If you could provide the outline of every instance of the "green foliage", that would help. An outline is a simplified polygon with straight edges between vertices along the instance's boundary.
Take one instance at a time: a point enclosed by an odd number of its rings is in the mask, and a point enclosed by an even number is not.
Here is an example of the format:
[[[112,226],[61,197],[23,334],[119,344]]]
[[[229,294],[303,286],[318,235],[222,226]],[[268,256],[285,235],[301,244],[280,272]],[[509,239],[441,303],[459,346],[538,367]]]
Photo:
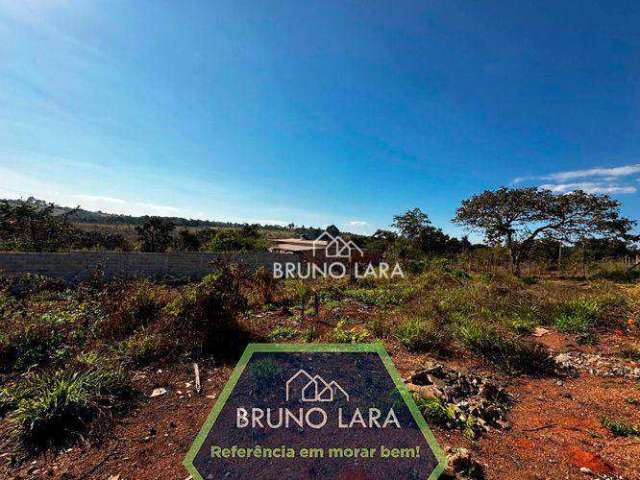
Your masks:
[[[597,328],[617,326],[623,323],[626,311],[626,301],[621,295],[610,292],[603,294],[595,294],[591,296],[575,298],[558,305],[555,313],[554,322],[557,328],[562,331],[578,335],[578,340],[590,344],[595,338]]]
[[[633,424],[626,422],[622,420],[614,420],[608,417],[603,417],[601,420],[602,425],[606,428],[612,433],[616,436],[627,437],[635,436],[640,437],[640,425]]]
[[[408,350],[415,352],[427,352],[444,353],[449,351],[452,343],[452,337],[451,333],[446,325],[444,325],[432,318],[410,318],[404,320],[398,324],[395,330],[395,335]]]
[[[590,298],[577,298],[559,305],[555,318],[555,324],[558,329],[564,332],[582,334],[590,331],[595,327],[600,311],[600,306],[596,299]]]
[[[219,265],[219,272],[206,277],[199,283],[187,286],[180,297],[168,304],[163,312],[171,318],[172,329],[186,333],[186,337],[189,338],[204,350],[221,354],[235,353],[237,349],[242,347],[243,331],[238,322],[238,315],[248,307],[247,300],[241,290],[241,282],[243,278],[242,270],[232,265]]]
[[[365,304],[369,305],[384,306],[399,305],[405,302],[415,294],[415,289],[412,285],[403,283],[389,283],[373,288],[351,288],[343,291],[344,297],[351,298]]]
[[[313,327],[311,327],[302,331],[301,335],[302,339],[304,342],[309,343],[314,342],[317,338],[318,340],[319,334],[317,328]]]
[[[251,371],[255,382],[260,385],[270,384],[273,380],[273,377],[280,371],[280,367],[277,364],[270,360],[261,360],[252,364]]]
[[[289,326],[275,326],[266,337],[271,341],[289,340],[295,338],[300,332],[296,328]]]
[[[333,342],[340,343],[360,343],[366,341],[370,334],[366,330],[354,328],[347,328],[347,321],[343,319],[336,324],[336,326],[332,332],[331,338]]]
[[[127,392],[128,386],[124,374],[118,369],[95,369],[83,371],[63,370],[52,373],[37,374],[28,376],[12,388],[9,394],[16,409],[10,414],[11,421],[17,427],[20,437],[29,444],[41,445],[66,441],[72,436],[80,434],[89,422],[115,405],[117,399]]]
[[[539,323],[535,318],[532,311],[528,311],[526,312],[516,312],[511,320],[511,326],[517,334],[528,334],[532,333],[535,328]]]
[[[36,364],[54,362],[65,357],[68,353],[69,347],[66,343],[66,338],[64,333],[65,321],[64,317],[49,313],[38,316],[21,319],[13,322],[13,328],[4,332],[0,335],[0,360],[3,360],[0,369],[14,369],[18,371],[24,371]]]
[[[470,415],[465,415],[457,409],[454,404],[447,404],[440,399],[432,397],[424,397],[416,395],[414,398],[418,407],[425,418],[429,421],[437,425],[450,429],[455,428],[461,430],[466,437],[471,439],[475,438],[476,434],[475,428],[477,427],[478,420],[474,417]]]
[[[633,283],[640,280],[640,268],[631,268],[625,263],[618,261],[602,261],[597,263],[595,270],[592,272],[591,277],[593,279],[607,280],[622,283]]]
[[[172,234],[175,228],[174,224],[160,217],[149,217],[142,226],[137,226],[136,230],[140,244],[140,249],[145,252],[165,252],[173,242]]]
[[[169,342],[159,333],[152,333],[145,330],[137,332],[118,344],[117,350],[120,356],[138,366],[145,365],[151,362],[167,356],[171,350]]]
[[[234,228],[224,228],[216,230],[213,235],[204,246],[203,249],[207,251],[218,252],[249,251],[258,251],[267,250],[268,242],[264,236],[260,234],[256,226],[246,225],[240,229]]]
[[[481,355],[499,367],[510,373],[520,373],[536,375],[552,373],[555,368],[555,364],[546,348],[538,343],[504,335],[493,325],[489,325],[476,322],[471,322],[459,328],[457,334],[462,344],[471,350]]]

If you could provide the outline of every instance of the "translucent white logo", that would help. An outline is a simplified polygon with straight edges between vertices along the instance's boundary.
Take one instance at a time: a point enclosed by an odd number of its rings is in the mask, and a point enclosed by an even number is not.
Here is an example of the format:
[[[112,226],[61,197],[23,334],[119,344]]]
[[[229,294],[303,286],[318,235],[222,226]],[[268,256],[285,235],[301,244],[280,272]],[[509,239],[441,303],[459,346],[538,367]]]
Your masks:
[[[339,398],[343,398],[349,401],[349,394],[335,381],[328,382],[319,375],[313,376],[302,369],[297,372],[285,383],[286,401],[297,400],[304,402],[333,402]]]

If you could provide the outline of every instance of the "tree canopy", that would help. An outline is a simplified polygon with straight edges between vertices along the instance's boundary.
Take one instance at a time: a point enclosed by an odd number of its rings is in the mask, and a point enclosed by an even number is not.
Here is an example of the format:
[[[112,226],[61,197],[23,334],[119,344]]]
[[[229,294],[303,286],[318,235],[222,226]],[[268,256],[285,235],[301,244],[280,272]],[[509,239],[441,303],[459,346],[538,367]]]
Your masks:
[[[509,251],[514,272],[519,274],[519,267],[522,259],[532,247],[534,241],[539,238],[546,237],[569,243],[598,238],[632,240],[636,238],[631,232],[636,223],[620,215],[620,203],[606,195],[591,194],[580,190],[561,195],[555,194],[548,190],[534,187],[522,188],[511,188],[503,187],[495,191],[488,190],[463,201],[457,212],[454,222],[484,232],[487,243],[504,245]]]

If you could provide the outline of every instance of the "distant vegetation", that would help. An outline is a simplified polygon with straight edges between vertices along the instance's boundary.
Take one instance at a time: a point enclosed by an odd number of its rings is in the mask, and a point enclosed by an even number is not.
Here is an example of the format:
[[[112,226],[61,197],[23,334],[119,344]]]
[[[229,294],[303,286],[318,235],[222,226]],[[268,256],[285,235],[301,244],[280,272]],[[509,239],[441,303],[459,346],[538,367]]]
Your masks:
[[[333,225],[325,228],[334,235],[344,235],[377,258],[400,261],[410,272],[419,273],[432,258],[460,259],[477,268],[508,265],[515,275],[528,275],[549,272],[624,280],[640,275],[640,268],[632,268],[639,251],[636,245],[639,237],[633,234],[635,222],[621,215],[619,202],[605,195],[589,194],[581,191],[560,195],[535,188],[501,188],[494,191],[486,191],[462,202],[453,221],[485,235],[485,244],[472,244],[466,236],[460,239],[448,235],[440,228],[432,224],[427,214],[416,208],[395,216],[389,230],[379,230],[370,236],[342,233]],[[323,231],[319,228],[290,225],[286,226],[237,224],[162,217],[134,217],[91,212],[60,207],[30,198],[26,201],[0,201],[0,250],[27,251],[105,250],[160,252],[181,251],[237,252],[267,250],[271,238],[295,237],[313,239]],[[629,263],[624,269],[620,265],[620,259]]]

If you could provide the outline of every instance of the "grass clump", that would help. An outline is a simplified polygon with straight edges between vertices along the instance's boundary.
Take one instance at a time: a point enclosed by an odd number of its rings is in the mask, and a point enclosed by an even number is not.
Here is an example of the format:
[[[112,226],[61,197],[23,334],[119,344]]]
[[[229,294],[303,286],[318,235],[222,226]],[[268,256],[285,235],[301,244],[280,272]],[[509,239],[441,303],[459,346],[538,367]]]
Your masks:
[[[300,332],[296,328],[289,326],[276,326],[271,330],[267,336],[268,340],[272,341],[289,340],[295,338]]]
[[[407,301],[416,293],[416,289],[412,285],[403,283],[389,283],[381,286],[377,286],[372,288],[350,288],[345,290],[343,294],[345,297],[353,299],[367,305],[376,306],[392,306],[399,305]]]
[[[555,326],[561,331],[578,335],[578,340],[584,343],[592,343],[595,335],[595,329],[601,310],[600,305],[596,299],[592,298],[577,298],[559,305],[554,322]]]
[[[403,321],[395,328],[395,335],[398,339],[409,351],[416,352],[429,352],[444,353],[450,350],[452,339],[451,333],[446,325],[443,325],[432,318],[411,318]]]
[[[64,321],[56,315],[44,314],[38,316],[23,318],[15,318],[8,321],[7,330],[0,335],[0,359],[3,360],[0,366],[0,370],[9,370],[24,371],[38,364],[51,362],[64,358],[68,353],[69,347],[66,343],[65,328]]]
[[[146,330],[140,330],[118,344],[117,350],[119,355],[124,359],[136,365],[140,366],[145,365],[166,356],[172,352],[168,341],[162,334],[150,332]]]
[[[603,417],[601,420],[603,426],[609,430],[612,434],[616,436],[627,437],[640,437],[640,425],[634,424],[629,423],[621,420],[614,420],[608,417]]]
[[[458,328],[458,338],[464,346],[481,355],[500,368],[508,372],[516,374],[520,373],[534,375],[542,375],[554,372],[555,364],[548,351],[545,347],[537,343],[506,335],[501,332],[495,326],[474,322]]]
[[[10,416],[10,420],[15,426],[20,437],[25,443],[36,446],[63,443],[82,433],[90,422],[104,414],[117,403],[117,399],[126,393],[128,389],[126,378],[120,370],[94,369],[82,371],[74,371],[69,369],[48,373],[41,373],[28,376],[16,385],[8,393],[14,409]]]

